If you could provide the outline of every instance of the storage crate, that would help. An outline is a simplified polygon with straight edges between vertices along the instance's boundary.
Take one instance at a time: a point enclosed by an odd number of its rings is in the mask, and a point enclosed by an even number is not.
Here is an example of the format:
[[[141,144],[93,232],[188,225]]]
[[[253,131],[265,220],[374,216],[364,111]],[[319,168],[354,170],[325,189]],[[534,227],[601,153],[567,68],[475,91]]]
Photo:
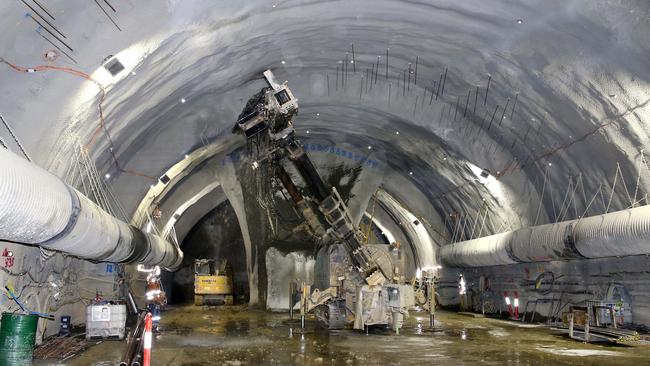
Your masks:
[[[86,339],[90,339],[99,338],[104,339],[114,337],[121,340],[125,337],[125,329],[127,313],[126,310],[126,305],[110,305],[91,305],[87,307],[86,335]]]

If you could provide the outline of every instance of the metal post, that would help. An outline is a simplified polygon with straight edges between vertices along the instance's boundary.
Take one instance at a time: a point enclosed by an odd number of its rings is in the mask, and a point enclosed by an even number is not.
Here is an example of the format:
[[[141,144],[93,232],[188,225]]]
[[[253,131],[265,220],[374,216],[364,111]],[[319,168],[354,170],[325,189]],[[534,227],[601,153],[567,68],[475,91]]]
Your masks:
[[[590,324],[590,312],[588,307],[586,313],[586,318],[584,328],[584,342],[587,343],[589,342],[590,336],[589,338]]]
[[[290,282],[289,287],[289,310],[290,320],[293,320],[293,316],[294,294],[295,291],[293,282]]]

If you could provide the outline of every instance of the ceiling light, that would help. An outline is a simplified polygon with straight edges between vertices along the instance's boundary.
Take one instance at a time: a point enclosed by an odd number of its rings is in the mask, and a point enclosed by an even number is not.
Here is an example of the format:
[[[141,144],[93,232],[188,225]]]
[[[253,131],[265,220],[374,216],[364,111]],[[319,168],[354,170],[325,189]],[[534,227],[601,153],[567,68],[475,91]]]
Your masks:
[[[413,172],[411,171],[410,170],[409,175],[413,175]]]
[[[401,133],[398,131],[396,131],[395,134],[398,135]]]
[[[125,69],[124,65],[115,57],[111,55],[106,58],[107,59],[103,64],[102,66],[112,75],[110,76],[115,76]]]
[[[308,134],[311,132],[308,130],[305,132]]]
[[[518,19],[517,22],[518,24],[522,24],[523,22],[523,20],[522,19]]]
[[[184,155],[185,159],[186,159],[190,156],[186,154]]]
[[[282,64],[284,64],[282,65],[286,64],[286,61],[284,60],[282,60],[281,63]]]
[[[106,179],[109,179],[111,177],[109,173],[106,173],[105,176]]]
[[[185,98],[181,98],[180,102],[181,100],[181,103],[185,103],[186,101],[186,99]]]
[[[372,148],[373,147],[369,145],[367,148],[369,149],[367,150],[371,150]]]

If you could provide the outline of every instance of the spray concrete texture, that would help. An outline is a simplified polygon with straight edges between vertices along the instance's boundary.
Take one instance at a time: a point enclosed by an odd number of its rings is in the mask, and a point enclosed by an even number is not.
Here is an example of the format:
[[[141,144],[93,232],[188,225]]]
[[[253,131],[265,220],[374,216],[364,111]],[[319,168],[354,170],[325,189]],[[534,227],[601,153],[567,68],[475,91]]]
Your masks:
[[[10,150],[49,170],[115,217],[144,230],[174,236],[190,256],[218,255],[228,248],[237,253],[236,283],[252,307],[278,310],[288,306],[288,280],[314,281],[314,242],[298,226],[290,204],[279,196],[270,210],[257,199],[273,182],[251,169],[242,138],[230,132],[247,99],[262,88],[261,72],[270,68],[299,97],[300,113],[294,120],[298,135],[322,176],[341,190],[356,224],[373,220],[370,231],[401,244],[404,256],[403,272],[410,278],[423,269],[440,267],[439,304],[457,308],[459,274],[467,280],[469,310],[507,311],[503,295],[516,293],[522,304],[544,298],[536,309],[538,317],[556,315],[585,300],[608,298],[611,288],[623,286],[632,322],[639,327],[650,325],[650,267],[646,256],[541,262],[457,269],[442,263],[439,249],[445,245],[541,224],[579,219],[647,204],[650,176],[647,160],[650,72],[650,3],[644,0],[458,1],[447,0],[265,1],[155,0],[72,3],[61,0],[38,1],[49,13],[29,1],[0,4],[0,58],[13,65],[70,67],[88,73],[95,83],[66,71],[48,69],[25,73],[0,63],[0,142]],[[441,342],[423,342],[412,317],[408,322],[403,352],[372,353],[363,335],[316,333],[314,348],[322,350],[301,357],[297,338],[285,339],[276,355],[264,338],[278,339],[294,326],[275,315],[210,309],[216,313],[199,314],[202,308],[178,307],[166,318],[170,340],[159,339],[168,363],[174,364],[174,342],[195,350],[222,363],[330,363],[427,362],[434,357],[450,364],[526,362],[530,364],[643,364],[646,351],[578,345],[544,331],[445,315]],[[144,300],[144,275],[131,266],[89,262],[60,253],[3,241],[0,245],[0,282],[12,289],[30,309],[59,316],[72,315],[74,325],[84,324],[86,305],[98,294],[110,299],[124,296],[122,283],[128,283],[139,300]],[[217,322],[214,332],[252,338],[250,353],[180,342],[186,327],[200,334],[199,319]],[[66,36],[59,42],[25,13],[41,13]],[[105,342],[72,363],[88,364],[112,346]],[[36,342],[57,332],[57,324],[41,319]],[[113,54],[125,68],[113,77],[101,64]],[[212,316],[255,325],[233,333]],[[395,338],[373,335],[373,350],[401,344]],[[187,290],[191,276],[187,267],[173,276]],[[2,294],[0,311],[15,311],[18,305]],[[503,351],[486,354],[484,350],[503,338]]]

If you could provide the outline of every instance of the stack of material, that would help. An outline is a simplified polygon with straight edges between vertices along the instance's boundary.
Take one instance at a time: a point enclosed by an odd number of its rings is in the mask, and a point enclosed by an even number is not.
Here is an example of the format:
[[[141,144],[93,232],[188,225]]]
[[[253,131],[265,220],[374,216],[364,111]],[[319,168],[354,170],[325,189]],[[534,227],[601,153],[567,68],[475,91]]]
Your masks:
[[[40,346],[35,349],[34,354],[34,359],[48,359],[65,360],[74,356],[86,348],[87,343],[83,338],[67,337],[54,337],[47,340]]]
[[[608,342],[620,344],[630,344],[641,340],[639,333],[633,330],[608,328],[595,326],[589,326],[590,342]],[[574,332],[584,334],[584,326],[574,325]],[[555,328],[566,333],[569,329],[568,326],[560,325]]]

